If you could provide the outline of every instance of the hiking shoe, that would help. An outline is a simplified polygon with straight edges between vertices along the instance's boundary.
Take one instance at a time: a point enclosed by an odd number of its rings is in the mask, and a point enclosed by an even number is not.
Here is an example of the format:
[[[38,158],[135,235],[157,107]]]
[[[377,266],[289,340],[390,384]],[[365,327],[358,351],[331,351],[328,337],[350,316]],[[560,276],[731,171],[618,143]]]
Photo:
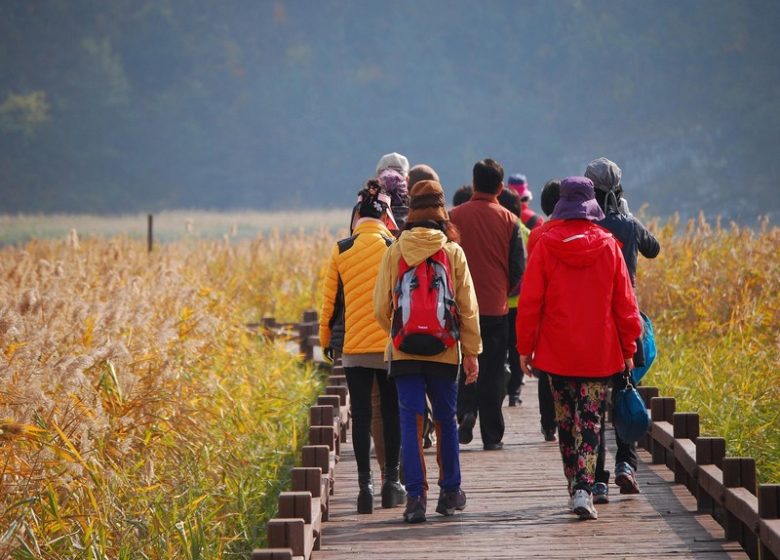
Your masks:
[[[483,445],[483,449],[486,451],[491,451],[502,450],[504,446],[503,442],[499,441],[500,442],[492,443],[488,443]]]
[[[584,489],[579,489],[574,492],[572,507],[572,512],[576,514],[581,520],[596,519],[598,518],[598,514],[593,504],[593,496]]]
[[[476,414],[469,412],[464,415],[458,429],[458,438],[460,444],[469,444],[473,439],[473,429],[476,423]]]
[[[635,477],[634,470],[627,462],[622,462],[616,465],[615,474],[615,484],[620,487],[620,494],[637,494],[641,492]]]
[[[381,502],[382,508],[391,508],[401,504],[407,496],[407,492],[402,484],[396,480],[394,481],[386,479],[383,483],[381,490]]]
[[[519,395],[509,395],[509,399],[508,404],[509,407],[514,407],[518,406],[523,403],[521,399],[520,399]]]
[[[445,516],[453,516],[456,510],[461,511],[465,508],[467,499],[465,493],[459,487],[457,490],[447,491],[441,489],[436,509],[436,512]]]
[[[554,428],[550,429],[546,429],[542,428],[542,433],[546,442],[555,442],[556,440],[556,429]]]
[[[407,496],[406,508],[403,515],[404,521],[408,523],[419,523],[427,521],[425,513],[426,507],[426,498],[422,496]]]
[[[609,503],[608,489],[608,485],[602,482],[598,482],[594,484],[592,492],[593,502],[595,504],[605,504]]]

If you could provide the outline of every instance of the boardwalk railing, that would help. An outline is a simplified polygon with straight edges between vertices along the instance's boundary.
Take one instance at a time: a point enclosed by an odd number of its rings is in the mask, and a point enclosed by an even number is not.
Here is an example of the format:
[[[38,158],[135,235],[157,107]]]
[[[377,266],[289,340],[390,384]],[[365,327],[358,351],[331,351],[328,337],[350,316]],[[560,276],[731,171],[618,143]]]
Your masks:
[[[700,421],[698,413],[676,412],[675,398],[660,397],[658,389],[653,387],[640,387],[639,391],[650,409],[652,422],[648,433],[638,444],[651,453],[653,464],[664,464],[675,473],[675,482],[683,484],[697,499],[698,511],[711,514],[724,528],[726,540],[738,541],[751,559],[780,560],[780,484],[757,484],[755,459],[726,456],[726,442],[722,437],[700,437]]]
[[[346,379],[338,368],[333,368],[329,376],[325,394],[318,396],[316,403],[310,408],[308,444],[302,448],[300,465],[291,470],[291,491],[280,492],[277,516],[268,522],[267,531],[268,548],[253,551],[251,560],[277,560],[310,559],[313,551],[320,549],[323,523],[328,520],[329,500],[335,489],[335,470],[339,460],[342,443],[346,442],[349,419],[349,396],[346,385]],[[300,324],[281,324],[270,318],[265,318],[261,325],[252,325],[269,338],[280,337],[287,339],[297,339],[301,355],[308,360],[313,360],[313,348],[318,342],[316,335],[318,325],[316,312],[306,312]]]
[[[700,437],[699,414],[676,412],[676,402],[674,398],[660,396],[656,387],[639,387],[639,391],[651,412],[652,423],[650,429],[639,445],[650,453],[654,464],[664,464],[674,473],[675,481],[684,485],[697,499],[698,511],[712,515],[724,528],[727,541],[738,541],[752,560],[780,560],[780,484],[757,484],[755,459],[726,456],[726,442],[722,437]],[[322,522],[328,519],[328,495],[334,491],[334,470],[338,460],[341,443],[345,443],[349,417],[348,394],[342,368],[333,367],[325,395],[319,397],[310,414],[309,445],[303,448],[303,466],[292,470],[293,491],[280,493],[278,517],[268,523],[268,549],[253,551],[252,560],[289,560],[295,558],[309,559],[313,550],[319,550],[322,534]],[[309,360],[314,360],[314,348],[318,345],[316,312],[305,312],[302,323],[291,325],[279,325],[272,319],[265,319],[263,325],[268,334],[294,331],[299,344],[300,354]]]

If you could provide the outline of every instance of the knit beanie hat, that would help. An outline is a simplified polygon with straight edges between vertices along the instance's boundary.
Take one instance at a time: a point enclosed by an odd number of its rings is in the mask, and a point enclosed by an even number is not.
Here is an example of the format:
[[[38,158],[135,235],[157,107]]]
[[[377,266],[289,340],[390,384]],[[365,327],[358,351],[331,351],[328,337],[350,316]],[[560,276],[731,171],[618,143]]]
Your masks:
[[[386,154],[381,157],[377,165],[376,172],[377,176],[382,171],[386,169],[393,169],[399,172],[404,177],[408,176],[409,168],[409,163],[406,157],[393,151],[392,153]]]
[[[532,201],[533,197],[531,192],[527,185],[527,179],[525,175],[521,174],[512,174],[509,178],[507,182],[508,187],[516,192],[520,198],[522,202],[527,202]]]
[[[449,217],[445,207],[445,196],[441,184],[435,181],[427,180],[416,182],[410,192],[410,211],[407,220],[407,224],[425,221],[429,221],[440,222],[449,221]]]
[[[408,205],[408,188],[406,178],[397,171],[390,169],[385,169],[379,173],[377,179],[390,197],[392,202],[392,206],[404,206]]]

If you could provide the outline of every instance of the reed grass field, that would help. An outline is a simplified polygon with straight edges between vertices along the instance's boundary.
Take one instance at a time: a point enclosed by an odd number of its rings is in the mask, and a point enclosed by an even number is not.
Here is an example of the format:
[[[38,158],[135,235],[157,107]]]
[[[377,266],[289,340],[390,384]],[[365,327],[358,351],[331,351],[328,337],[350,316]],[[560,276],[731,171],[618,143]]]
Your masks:
[[[307,427],[306,411],[322,387],[317,373],[275,343],[252,334],[245,325],[269,314],[281,320],[297,320],[305,308],[318,308],[320,280],[331,246],[339,234],[327,224],[317,230],[206,239],[186,237],[158,245],[148,254],[144,240],[127,236],[84,236],[66,226],[51,239],[39,238],[0,249],[0,557],[68,559],[247,558],[251,548],[263,544],[266,520],[274,514],[276,497]],[[703,434],[726,437],[728,454],[756,457],[761,481],[780,482],[780,231],[764,222],[753,228],[712,224],[702,218],[682,225],[676,220],[648,222],[662,243],[661,255],[653,261],[639,259],[639,304],[654,320],[660,355],[644,382],[678,399],[678,410],[701,412]],[[4,224],[23,240],[25,224]]]
[[[263,340],[246,330],[246,323],[267,314],[295,320],[314,302],[320,264],[310,256],[327,252],[319,236],[274,235],[234,244],[223,241],[184,241],[161,245],[149,255],[145,242],[123,238],[80,240],[73,234],[66,240],[41,240],[0,250],[0,558],[94,559],[179,558],[246,558],[253,547],[264,544],[266,520],[274,513],[277,496],[308,427],[308,407],[322,390],[320,377],[279,344]]]
[[[662,244],[661,254],[654,261],[640,258],[637,284],[640,307],[654,320],[659,355],[643,383],[658,386],[662,394],[677,398],[677,411],[700,412],[702,435],[725,437],[727,441],[727,455],[756,457],[759,479],[764,482],[780,483],[780,229],[762,220],[753,228],[709,222],[701,216],[682,225],[675,218],[664,223],[653,221],[650,225]]]

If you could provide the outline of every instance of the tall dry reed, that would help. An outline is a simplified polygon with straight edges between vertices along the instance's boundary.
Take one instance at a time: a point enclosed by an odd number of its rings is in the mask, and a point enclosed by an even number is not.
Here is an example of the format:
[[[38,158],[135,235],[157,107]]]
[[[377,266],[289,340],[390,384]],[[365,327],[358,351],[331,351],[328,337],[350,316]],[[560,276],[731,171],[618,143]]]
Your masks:
[[[652,224],[662,245],[661,255],[655,260],[640,260],[638,281],[640,305],[654,319],[660,357],[648,374],[646,383],[659,386],[664,394],[677,397],[679,411],[700,411],[703,434],[726,437],[728,455],[756,457],[760,478],[765,481],[780,482],[780,229],[763,220],[754,228],[709,222],[700,216],[698,220],[690,220],[683,228],[677,219]]]
[[[251,241],[181,242],[165,245],[147,255],[145,244],[127,239],[81,239],[73,232],[66,241],[34,241],[23,247],[0,249],[0,557],[27,558],[205,558],[241,556],[264,539],[264,524],[306,422],[305,412],[320,386],[314,372],[288,353],[282,344],[260,340],[245,328],[246,322],[266,314],[293,320],[314,303],[320,268],[311,255],[326,241],[300,235],[272,236]]]

